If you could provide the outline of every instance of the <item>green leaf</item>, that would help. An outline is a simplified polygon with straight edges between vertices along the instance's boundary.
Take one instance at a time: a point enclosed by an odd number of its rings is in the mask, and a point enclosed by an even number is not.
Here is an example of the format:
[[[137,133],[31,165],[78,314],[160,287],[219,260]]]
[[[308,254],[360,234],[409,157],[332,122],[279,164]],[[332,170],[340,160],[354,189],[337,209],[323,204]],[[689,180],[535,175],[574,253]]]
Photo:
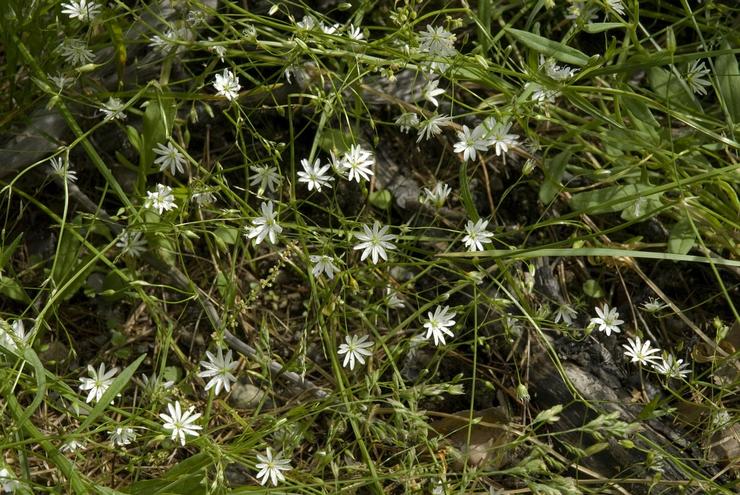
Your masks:
[[[34,398],[30,405],[26,408],[20,421],[20,422],[24,422],[30,418],[42,403],[46,395],[47,386],[46,385],[46,371],[37,354],[30,346],[25,346],[23,349],[23,357],[26,362],[31,364],[34,369],[34,377],[36,381],[36,393]]]
[[[660,210],[664,206],[660,200],[660,194],[654,194],[654,195],[639,197],[629,206],[622,210],[621,217],[622,219],[630,221],[652,214]]]
[[[127,489],[128,493],[134,495],[163,495],[168,494],[191,495],[205,493],[205,487],[202,483],[204,475],[205,469],[212,464],[211,457],[205,453],[201,453],[192,456],[184,460],[172,468],[160,479],[146,480],[140,481],[133,484]]]
[[[144,113],[143,122],[143,129],[141,138],[142,144],[140,152],[140,164],[144,170],[148,169],[154,161],[154,148],[157,144],[165,142],[169,139],[174,123],[177,105],[176,100],[172,98],[162,97],[158,97],[157,99],[149,100]]]
[[[596,190],[575,194],[571,197],[571,207],[576,211],[582,211],[591,214],[618,212],[632,205],[640,196],[630,198],[652,187],[645,184],[630,184],[622,186],[611,186]]]
[[[130,143],[137,151],[137,152],[141,153],[142,146],[141,137],[136,128],[128,124],[125,128],[126,134]]]
[[[539,200],[544,204],[548,204],[563,188],[560,182],[572,152],[568,149],[558,154],[550,160],[544,163],[544,180],[539,191]]]
[[[647,125],[659,129],[660,125],[653,115],[648,106],[642,99],[633,96],[625,95],[622,99],[622,103],[632,117],[634,125],[643,128]]]
[[[21,286],[15,279],[4,276],[0,274],[0,294],[16,301],[24,303],[31,303],[30,299]]]
[[[700,107],[686,86],[679,79],[674,73],[660,67],[652,67],[648,69],[648,82],[653,90],[666,106],[672,107],[676,103],[695,110],[700,110]]]
[[[459,174],[460,194],[460,199],[462,202],[468,218],[474,222],[476,222],[480,217],[475,207],[469,188],[469,183],[470,179],[467,173],[467,161],[464,161],[460,168]]]
[[[548,57],[551,57],[562,62],[581,66],[586,65],[589,61],[589,57],[582,52],[559,42],[553,41],[538,35],[526,31],[510,28],[505,28],[505,30],[526,46]]]
[[[369,199],[370,203],[377,208],[382,210],[386,210],[390,208],[392,201],[392,196],[390,191],[383,189],[384,190],[375,191],[370,194]]]
[[[146,358],[147,354],[142,354],[138,359],[123,370],[114,380],[110,386],[77,429],[75,434],[78,435],[84,432],[87,427],[91,424],[101,415],[114,399],[123,389],[129,382],[141,363]]]
[[[688,253],[694,245],[696,240],[694,230],[689,219],[685,217],[677,222],[671,229],[667,246],[668,252],[683,255]]]
[[[21,233],[8,245],[0,248],[0,273],[10,259],[17,248],[22,238],[23,234]]]
[[[597,281],[593,279],[589,279],[583,283],[583,290],[585,294],[592,298],[596,299],[604,297],[605,293],[603,289]]]
[[[738,60],[734,54],[728,54],[717,57],[715,64],[716,74],[718,85],[718,90],[730,116],[735,124],[740,123],[740,69],[738,65]],[[731,49],[727,44],[724,48]]]
[[[591,34],[603,32],[608,30],[622,28],[626,27],[625,23],[616,22],[602,22],[600,23],[588,23],[583,27],[583,31]]]

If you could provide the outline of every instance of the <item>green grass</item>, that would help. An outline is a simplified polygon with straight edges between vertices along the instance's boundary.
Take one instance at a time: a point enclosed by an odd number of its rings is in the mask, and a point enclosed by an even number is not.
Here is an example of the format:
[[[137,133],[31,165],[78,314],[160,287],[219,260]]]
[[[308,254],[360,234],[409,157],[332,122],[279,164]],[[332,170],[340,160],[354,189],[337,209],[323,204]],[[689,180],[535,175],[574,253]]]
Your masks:
[[[0,486],[19,493],[184,494],[217,493],[733,493],[737,490],[738,282],[740,88],[738,10],[731,2],[623,1],[623,15],[603,1],[362,2],[313,4],[180,1],[165,10],[156,2],[101,2],[93,19],[69,18],[59,1],[10,1],[0,15],[0,166],[0,471]],[[673,378],[629,361],[622,346],[637,335],[686,363],[686,376]],[[239,359],[231,392],[207,390],[201,362],[221,347]],[[200,435],[173,440],[160,415],[175,401],[199,414]],[[454,150],[464,126],[471,130],[486,120],[495,130],[480,130],[482,142],[497,134],[506,151],[488,142],[471,161]],[[349,181],[339,159],[355,145],[372,153],[372,178]],[[377,223],[394,237],[386,259],[362,259],[365,229]],[[100,400],[89,402],[79,380],[101,364],[119,369]],[[309,191],[300,177],[302,159],[330,165],[331,187]],[[256,478],[267,449],[291,462],[277,488]],[[247,236],[268,202],[273,203],[278,238],[257,243]],[[340,353],[347,336],[368,336],[370,352],[350,370]],[[622,331],[608,336],[589,322],[604,304],[619,310]],[[454,316],[439,346],[423,325],[445,305]],[[185,172],[161,171],[157,145],[173,143]],[[479,251],[469,252],[466,227],[481,220],[492,235]],[[73,39],[82,40],[95,57],[71,64],[60,48]],[[213,85],[228,69],[239,81],[238,97],[229,99]],[[338,269],[333,278],[312,272],[314,255],[329,255]],[[452,119],[433,136],[418,139],[420,126],[438,114]],[[150,196],[159,184],[169,187],[172,202],[158,211]],[[422,197],[439,183],[449,184],[452,193],[437,204]],[[128,445],[113,445],[110,432],[131,427],[136,436]],[[444,90],[435,103],[423,93],[432,73]],[[112,98],[120,100],[126,118],[104,118]],[[273,186],[255,176],[260,168],[271,167],[280,178]],[[414,112],[420,122],[402,133],[396,118]],[[564,306],[576,311],[572,323],[554,316]],[[159,386],[147,387],[141,376],[158,377]],[[85,449],[60,449],[74,439]]]

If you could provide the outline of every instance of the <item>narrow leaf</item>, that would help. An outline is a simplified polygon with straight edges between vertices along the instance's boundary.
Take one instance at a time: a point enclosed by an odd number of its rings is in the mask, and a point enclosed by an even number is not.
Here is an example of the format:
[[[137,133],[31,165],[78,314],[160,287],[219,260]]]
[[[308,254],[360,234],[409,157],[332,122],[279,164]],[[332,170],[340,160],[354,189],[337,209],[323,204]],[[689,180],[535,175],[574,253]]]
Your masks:
[[[128,366],[116,377],[111,385],[85,419],[76,430],[75,434],[80,434],[101,415],[114,399],[123,389],[128,383],[147,354],[142,354],[136,361]]]
[[[505,30],[526,46],[548,57],[551,57],[562,62],[582,66],[588,63],[589,57],[582,52],[576,49],[559,42],[553,41],[538,35],[526,31],[510,28]]]

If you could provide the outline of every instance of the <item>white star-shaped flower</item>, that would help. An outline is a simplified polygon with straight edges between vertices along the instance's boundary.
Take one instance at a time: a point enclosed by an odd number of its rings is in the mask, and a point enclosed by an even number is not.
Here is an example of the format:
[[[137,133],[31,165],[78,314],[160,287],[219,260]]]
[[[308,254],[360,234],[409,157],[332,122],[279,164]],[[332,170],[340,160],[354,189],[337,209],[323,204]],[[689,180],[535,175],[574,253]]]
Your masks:
[[[363,225],[364,233],[356,233],[355,235],[359,240],[364,241],[354,247],[355,250],[363,249],[364,250],[361,256],[361,262],[370,256],[372,260],[373,264],[377,264],[379,258],[388,260],[386,250],[392,250],[397,248],[391,243],[396,237],[390,234],[386,234],[389,226],[382,226],[376,221],[373,226],[372,231],[367,225]]]
[[[435,114],[430,117],[419,124],[417,128],[418,133],[417,142],[418,144],[422,139],[427,140],[431,137],[440,134],[442,131],[441,127],[448,125],[451,121],[449,117]]]
[[[316,189],[319,193],[323,187],[331,188],[332,186],[330,182],[334,179],[327,173],[332,166],[328,164],[321,166],[319,158],[317,158],[312,165],[307,159],[302,159],[300,162],[304,170],[297,172],[299,182],[306,183],[309,191]]]
[[[561,320],[568,325],[572,325],[573,319],[577,317],[577,311],[568,304],[562,303],[554,313],[554,322],[558,324]]]
[[[256,174],[250,179],[250,185],[254,186],[259,184],[258,195],[262,196],[266,190],[268,190],[274,193],[282,180],[282,176],[278,172],[276,167],[265,165],[261,166],[250,166],[250,170]]]
[[[368,341],[368,336],[366,335],[359,337],[355,335],[347,335],[345,338],[345,342],[339,346],[338,353],[340,355],[344,355],[343,367],[348,367],[353,371],[355,365],[355,361],[359,361],[360,364],[365,364],[364,356],[372,356],[371,348],[375,345],[372,341]]]
[[[173,176],[176,172],[184,173],[184,166],[186,162],[186,158],[172,143],[168,142],[166,146],[159,142],[154,149],[154,153],[159,156],[153,161],[160,166],[160,171],[165,171],[168,167]]]
[[[31,337],[31,333],[27,334],[25,332],[25,327],[23,321],[19,319],[8,325],[4,320],[0,319],[0,346],[1,346],[13,352],[17,352],[19,343],[22,346],[26,344]]]
[[[364,150],[360,145],[353,145],[348,152],[344,154],[341,163],[348,171],[348,180],[355,180],[359,183],[363,179],[368,180],[373,174],[372,168],[375,163],[371,152]]]
[[[481,127],[477,127],[471,131],[466,125],[463,125],[462,131],[458,133],[458,142],[454,144],[454,151],[457,153],[463,153],[463,161],[475,160],[477,155],[476,151],[487,151],[489,146],[489,141],[485,136],[485,130]]]
[[[184,446],[186,442],[186,435],[195,436],[199,435],[198,430],[202,430],[202,427],[194,423],[197,419],[201,417],[201,413],[194,413],[194,407],[192,406],[183,413],[179,401],[175,401],[174,404],[170,402],[167,406],[170,415],[163,413],[158,414],[163,421],[163,428],[167,430],[171,430],[171,439],[174,440],[179,437],[181,445]]]
[[[466,234],[463,238],[463,242],[468,249],[468,251],[483,251],[484,249],[483,244],[492,243],[491,237],[495,235],[485,229],[489,223],[479,218],[475,223],[468,221],[465,228]]]
[[[434,343],[437,347],[441,344],[446,344],[445,335],[452,337],[454,336],[453,332],[448,328],[454,326],[455,322],[454,318],[457,314],[453,313],[449,313],[449,306],[437,306],[434,313],[430,312],[427,315],[428,319],[423,325],[426,329],[426,334],[423,338],[428,339],[433,336]]]
[[[104,105],[100,110],[105,116],[103,120],[125,120],[126,116],[123,110],[125,106],[120,99],[113,97],[109,97],[108,101]]]
[[[155,191],[147,192],[147,198],[144,205],[147,208],[155,209],[161,215],[164,211],[168,211],[176,207],[172,190],[169,186],[158,184]]]
[[[206,353],[208,361],[201,361],[200,365],[205,369],[197,374],[203,378],[210,378],[205,387],[205,391],[215,388],[214,392],[217,396],[223,387],[227,393],[231,387],[231,383],[237,381],[233,373],[238,365],[238,361],[233,360],[231,351],[230,349],[224,357],[222,348],[218,348],[216,356],[208,350]]]
[[[111,385],[118,370],[117,366],[106,372],[105,364],[101,363],[97,371],[90,365],[87,367],[90,378],[84,377],[80,379],[81,384],[79,387],[81,391],[89,391],[88,395],[86,399],[86,403],[94,402],[98,402]]]
[[[650,339],[641,343],[640,337],[637,336],[633,339],[628,339],[628,345],[622,345],[626,350],[624,354],[630,358],[633,363],[637,362],[643,365],[653,364],[654,366],[660,360],[659,356],[651,355],[660,352],[660,349],[651,347]]]
[[[137,436],[133,428],[128,427],[116,427],[113,431],[109,432],[111,442],[113,446],[125,446],[130,444],[135,440]]]
[[[279,454],[273,458],[273,456],[270,448],[268,446],[264,456],[257,454],[257,458],[260,462],[254,465],[260,471],[257,473],[257,477],[260,481],[261,485],[265,485],[269,479],[272,481],[273,486],[277,486],[279,481],[285,481],[285,477],[283,471],[291,470],[290,460],[285,459],[281,459]]]
[[[277,214],[274,210],[273,201],[268,201],[267,203],[263,202],[261,204],[262,215],[252,220],[253,227],[251,227],[246,235],[251,239],[255,239],[255,244],[259,244],[267,237],[273,245],[277,243],[277,237],[283,230],[276,220]]]
[[[594,326],[598,325],[598,330],[606,333],[607,336],[610,336],[611,332],[620,333],[621,331],[619,327],[624,321],[619,319],[619,314],[616,308],[611,308],[605,303],[602,308],[596,307],[595,310],[597,314],[597,317],[591,318],[590,326]]]
[[[662,362],[653,364],[654,369],[659,373],[665,375],[669,378],[683,378],[689,375],[690,371],[688,369],[688,363],[683,363],[683,359],[677,359],[671,354],[664,354],[662,358]]]
[[[334,258],[327,255],[310,255],[309,259],[314,264],[312,268],[312,273],[314,277],[319,277],[323,272],[329,279],[333,279],[333,276],[341,270],[334,264]]]
[[[65,14],[72,19],[76,18],[82,21],[93,20],[100,12],[100,6],[89,0],[72,0],[69,2],[62,4],[62,13]]]
[[[435,96],[444,94],[445,90],[441,88],[438,88],[439,80],[437,79],[433,79],[428,81],[422,89],[422,98],[432,103],[435,107],[439,107],[439,103]]]
[[[216,74],[213,85],[218,94],[230,101],[234,100],[239,96],[239,92],[241,88],[238,77],[228,69],[224,69],[223,74]]]

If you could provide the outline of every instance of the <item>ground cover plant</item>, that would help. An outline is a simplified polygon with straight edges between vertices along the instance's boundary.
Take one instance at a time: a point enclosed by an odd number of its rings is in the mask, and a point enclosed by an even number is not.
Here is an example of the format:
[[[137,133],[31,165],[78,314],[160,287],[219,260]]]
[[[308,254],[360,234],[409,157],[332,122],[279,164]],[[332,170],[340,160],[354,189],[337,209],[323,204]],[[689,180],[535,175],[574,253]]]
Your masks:
[[[738,492],[740,347],[738,228],[740,93],[738,6],[729,1],[543,0],[293,2],[200,0],[169,1],[7,0],[0,8],[0,214],[0,486],[4,492],[89,494],[358,493],[730,494]]]

